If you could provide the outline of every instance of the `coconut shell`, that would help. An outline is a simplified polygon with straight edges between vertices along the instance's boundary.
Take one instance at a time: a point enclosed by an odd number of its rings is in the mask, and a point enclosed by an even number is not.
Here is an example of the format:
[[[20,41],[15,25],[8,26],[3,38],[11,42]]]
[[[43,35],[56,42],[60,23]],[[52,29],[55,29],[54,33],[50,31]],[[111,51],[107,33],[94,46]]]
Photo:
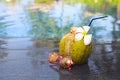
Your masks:
[[[61,40],[59,46],[60,55],[64,57],[64,56],[68,56],[71,52],[71,48],[73,40],[74,39],[72,34],[70,33],[66,34]]]
[[[84,45],[84,43],[83,39],[79,41],[74,41],[72,46],[72,50],[71,57],[73,61],[77,64],[83,64],[87,62],[92,50],[92,43],[91,43],[88,45]]]
[[[59,48],[59,52],[61,56],[65,56],[64,57],[69,55],[69,57],[70,55],[75,64],[82,64],[87,62],[89,57],[91,53],[92,47],[92,41],[89,45],[85,45],[84,42],[84,40],[83,39],[79,41],[75,41],[74,34],[70,33],[66,34],[60,41]]]

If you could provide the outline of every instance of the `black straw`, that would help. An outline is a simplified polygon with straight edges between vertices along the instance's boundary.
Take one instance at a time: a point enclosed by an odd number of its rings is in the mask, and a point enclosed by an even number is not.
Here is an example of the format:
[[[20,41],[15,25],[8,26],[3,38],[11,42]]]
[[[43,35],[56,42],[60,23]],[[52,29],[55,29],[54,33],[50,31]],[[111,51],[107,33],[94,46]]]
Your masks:
[[[103,16],[101,17],[93,18],[90,22],[88,26],[90,26],[93,21],[94,20],[104,18],[109,16]]]

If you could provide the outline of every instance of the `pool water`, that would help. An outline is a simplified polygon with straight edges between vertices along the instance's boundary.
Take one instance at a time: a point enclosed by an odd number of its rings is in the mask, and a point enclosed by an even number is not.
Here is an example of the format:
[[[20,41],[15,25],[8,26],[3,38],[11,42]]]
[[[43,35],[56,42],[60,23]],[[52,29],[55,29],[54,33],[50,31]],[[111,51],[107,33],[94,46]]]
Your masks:
[[[108,14],[102,13],[98,13],[89,11],[89,8],[88,8],[82,3],[67,4],[66,2],[62,1],[54,1],[48,4],[48,3],[43,2],[41,3],[36,0],[35,1],[31,0],[28,1],[24,0],[15,0],[17,1],[9,2],[2,2],[1,0],[0,5],[1,9],[0,10],[0,37],[17,37],[36,38],[59,38],[59,40],[62,36],[70,31],[70,27],[75,26],[82,26],[87,25],[89,24],[91,19],[94,18],[107,15],[108,17],[104,19],[95,20],[92,24],[91,27],[92,31],[91,31],[95,38],[100,39],[107,40],[107,39],[111,40],[114,39],[118,39],[120,38],[119,34],[120,28],[119,18],[115,23],[116,18],[111,14],[109,12]],[[98,12],[100,12],[99,10]]]

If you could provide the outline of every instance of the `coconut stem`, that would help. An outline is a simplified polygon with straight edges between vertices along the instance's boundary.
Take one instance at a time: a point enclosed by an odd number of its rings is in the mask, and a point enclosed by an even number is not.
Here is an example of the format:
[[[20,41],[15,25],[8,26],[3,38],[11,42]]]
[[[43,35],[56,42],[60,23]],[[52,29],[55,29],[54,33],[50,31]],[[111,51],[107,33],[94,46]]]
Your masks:
[[[90,22],[88,26],[90,26],[93,21],[94,20],[104,18],[109,17],[107,16],[103,16],[101,17],[93,18]]]

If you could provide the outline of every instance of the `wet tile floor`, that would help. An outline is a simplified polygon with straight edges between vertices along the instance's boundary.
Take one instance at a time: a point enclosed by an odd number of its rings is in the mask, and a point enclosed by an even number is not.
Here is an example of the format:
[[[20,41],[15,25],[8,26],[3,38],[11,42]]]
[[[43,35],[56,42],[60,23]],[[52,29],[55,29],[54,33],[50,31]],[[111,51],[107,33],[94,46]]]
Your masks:
[[[111,42],[107,43],[96,43],[93,50],[91,57],[89,59],[88,63],[83,65],[76,65],[70,70],[63,69],[58,66],[60,65],[52,65],[48,63],[48,56],[50,52],[54,50],[58,50],[58,42],[53,40],[48,40],[50,41],[38,39],[20,38],[3,38],[1,39],[0,40],[0,80],[120,80],[120,42],[118,41]]]

